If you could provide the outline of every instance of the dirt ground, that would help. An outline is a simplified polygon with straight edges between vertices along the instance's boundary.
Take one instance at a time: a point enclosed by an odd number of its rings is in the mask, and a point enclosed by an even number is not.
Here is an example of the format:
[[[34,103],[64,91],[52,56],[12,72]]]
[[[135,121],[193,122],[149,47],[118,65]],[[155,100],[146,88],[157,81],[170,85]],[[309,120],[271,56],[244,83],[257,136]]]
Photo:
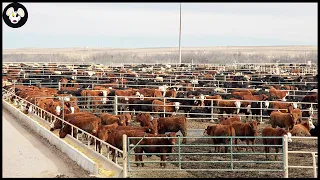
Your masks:
[[[193,169],[193,171],[173,171],[169,173],[166,171],[161,172],[157,171],[134,172],[129,172],[130,177],[140,177],[149,178],[158,177],[167,178],[174,177],[207,178],[282,178],[284,174],[283,172],[257,171],[214,171],[214,169],[230,169],[230,162],[224,163],[210,163],[189,162],[180,164],[182,169]],[[282,155],[278,155],[278,159],[279,163],[262,163],[268,161],[274,161],[274,155],[270,155],[270,160],[266,160],[265,155],[248,154],[250,155],[233,155],[233,161],[259,161],[252,163],[233,163],[233,169],[272,169],[277,170],[282,169]],[[289,150],[317,152],[318,150],[318,144],[317,140],[293,139],[293,142],[289,144]],[[214,147],[209,147],[205,145],[212,145],[211,140],[207,139],[195,140],[197,141],[186,143],[190,145],[200,144],[205,146],[199,147],[181,147],[181,152],[186,153],[186,152],[193,153],[213,153]],[[196,155],[181,155],[183,161],[230,161],[230,155]],[[298,166],[312,166],[312,154],[289,154],[289,165]],[[289,177],[298,178],[313,177],[313,169],[303,169],[289,168]],[[188,128],[204,129],[208,125],[213,124],[206,120],[188,120]],[[143,168],[137,168],[135,164],[131,165],[132,170],[153,169],[160,169],[159,163],[154,163],[150,164],[146,164]],[[259,127],[258,136],[261,136],[261,132],[264,127],[268,126],[267,119],[264,119],[262,124]],[[149,157],[143,156],[144,161],[160,161],[160,158],[155,156]],[[169,163],[165,169],[178,169],[178,163]],[[178,161],[178,155],[172,155],[174,154],[167,156],[167,161]],[[264,153],[264,147],[255,147],[255,153]],[[256,144],[262,144],[262,139],[257,137]],[[201,171],[196,169],[208,169],[211,171]],[[178,152],[178,148],[176,146],[173,152]],[[271,153],[275,153],[275,149],[271,148]],[[246,152],[244,148],[239,152]],[[246,144],[243,140],[240,144]],[[248,153],[252,153],[250,147]],[[132,161],[134,161],[134,157],[131,157]]]

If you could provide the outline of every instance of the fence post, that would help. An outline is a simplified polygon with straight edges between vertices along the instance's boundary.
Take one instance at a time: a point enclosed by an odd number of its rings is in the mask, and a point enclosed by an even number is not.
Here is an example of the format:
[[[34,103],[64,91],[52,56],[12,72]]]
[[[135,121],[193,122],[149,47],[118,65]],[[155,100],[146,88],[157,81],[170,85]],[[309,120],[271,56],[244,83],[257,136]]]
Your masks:
[[[179,166],[180,171],[181,169],[181,153],[180,146],[181,144],[180,139],[180,135],[178,135],[178,152]],[[185,138],[184,136],[183,138]]]
[[[118,102],[117,95],[115,95],[114,100],[114,111],[115,115],[118,115]]]
[[[211,122],[214,122],[213,117],[213,100],[211,98]]]
[[[262,101],[260,101],[260,123],[262,123],[263,117],[262,105]]]
[[[284,140],[283,149],[284,165],[284,178],[288,178],[288,172],[289,174],[288,169],[288,139],[287,135],[284,135]]]
[[[127,178],[128,177],[127,172],[128,171],[127,168],[128,162],[127,164],[128,159],[127,148],[127,135],[125,134],[123,134],[123,178]]]
[[[231,158],[230,156],[231,162],[231,168],[233,171],[233,149],[232,142],[233,138],[231,135],[230,140],[230,154]]]
[[[164,96],[164,102],[163,100],[164,103],[163,108],[164,112],[163,110],[164,113],[164,117],[166,117],[165,114],[166,110],[165,112],[166,102],[165,104],[166,100]]]
[[[60,92],[61,88],[61,82],[59,80],[58,85],[58,89]]]
[[[316,159],[315,155],[316,157],[315,153],[312,153],[313,163],[313,172],[314,178],[317,178],[317,171],[316,163]]]

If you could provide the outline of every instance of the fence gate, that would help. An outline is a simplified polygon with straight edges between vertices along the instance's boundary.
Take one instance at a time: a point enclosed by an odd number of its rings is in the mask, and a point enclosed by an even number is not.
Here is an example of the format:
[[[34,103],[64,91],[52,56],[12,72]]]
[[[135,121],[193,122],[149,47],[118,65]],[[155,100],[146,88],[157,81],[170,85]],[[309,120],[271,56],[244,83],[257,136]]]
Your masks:
[[[223,136],[181,137],[170,137],[164,135],[164,137],[127,137],[127,166],[128,172],[166,171],[241,171],[278,172],[283,176],[285,170],[284,137],[263,137],[255,136],[257,143],[253,145],[246,145],[244,140],[236,145],[234,141],[236,137],[227,136],[223,137]],[[269,153],[264,152],[265,145],[263,145],[262,140],[266,138],[282,138],[282,144],[278,145],[269,145],[270,149],[271,149]],[[176,144],[164,143],[161,145],[152,145],[145,141],[149,139],[161,139],[170,142],[170,139],[175,139]],[[165,151],[159,152],[146,152],[144,148],[153,148],[151,147],[164,148],[168,149],[173,148],[172,152]],[[226,144],[212,144],[213,138],[226,140]],[[187,143],[183,145],[182,141],[185,137],[187,139]],[[279,152],[275,153],[274,147],[279,147]],[[215,149],[217,149],[221,148],[221,152],[215,152]],[[270,158],[266,159],[266,153]],[[138,163],[144,163],[144,167]],[[253,138],[253,137],[246,136],[246,138]],[[245,138],[239,136],[236,138]],[[245,151],[247,147],[249,151]],[[278,159],[274,159],[276,155]],[[227,153],[225,151],[227,147]],[[139,157],[136,155],[142,155]],[[165,157],[162,155],[168,155]],[[163,167],[165,163],[167,165]]]

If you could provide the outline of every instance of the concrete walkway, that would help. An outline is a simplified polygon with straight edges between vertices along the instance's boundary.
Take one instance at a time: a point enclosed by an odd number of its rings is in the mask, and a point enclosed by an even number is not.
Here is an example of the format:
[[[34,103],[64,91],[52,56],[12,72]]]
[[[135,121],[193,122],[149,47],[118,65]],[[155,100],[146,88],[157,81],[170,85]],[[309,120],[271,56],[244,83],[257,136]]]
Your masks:
[[[2,137],[3,147],[2,151],[3,163],[2,169],[3,177],[31,177],[35,178],[42,177],[89,177],[88,172],[84,170],[60,151],[53,146],[45,139],[33,132],[27,129],[28,128],[19,122],[6,110],[2,110]]]

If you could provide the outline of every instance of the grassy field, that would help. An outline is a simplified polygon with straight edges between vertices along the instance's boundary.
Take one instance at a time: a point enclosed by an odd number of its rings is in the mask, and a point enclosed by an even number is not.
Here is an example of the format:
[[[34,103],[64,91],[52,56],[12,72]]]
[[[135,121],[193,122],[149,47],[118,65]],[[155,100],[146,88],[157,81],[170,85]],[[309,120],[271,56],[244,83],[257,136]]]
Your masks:
[[[155,63],[159,62],[166,63],[173,63],[178,62],[178,47],[164,48],[134,48],[130,49],[110,48],[48,48],[50,49],[36,48],[8,49],[3,49],[3,61],[20,61],[18,62],[29,61],[35,62],[46,61],[58,62],[65,61],[80,61],[106,64],[111,63],[138,63],[151,62]],[[307,60],[317,63],[318,54],[317,53],[317,46],[235,46],[217,46],[213,47],[182,47],[182,62],[207,63],[211,63],[240,62],[274,62],[278,60],[282,62],[303,62]]]

